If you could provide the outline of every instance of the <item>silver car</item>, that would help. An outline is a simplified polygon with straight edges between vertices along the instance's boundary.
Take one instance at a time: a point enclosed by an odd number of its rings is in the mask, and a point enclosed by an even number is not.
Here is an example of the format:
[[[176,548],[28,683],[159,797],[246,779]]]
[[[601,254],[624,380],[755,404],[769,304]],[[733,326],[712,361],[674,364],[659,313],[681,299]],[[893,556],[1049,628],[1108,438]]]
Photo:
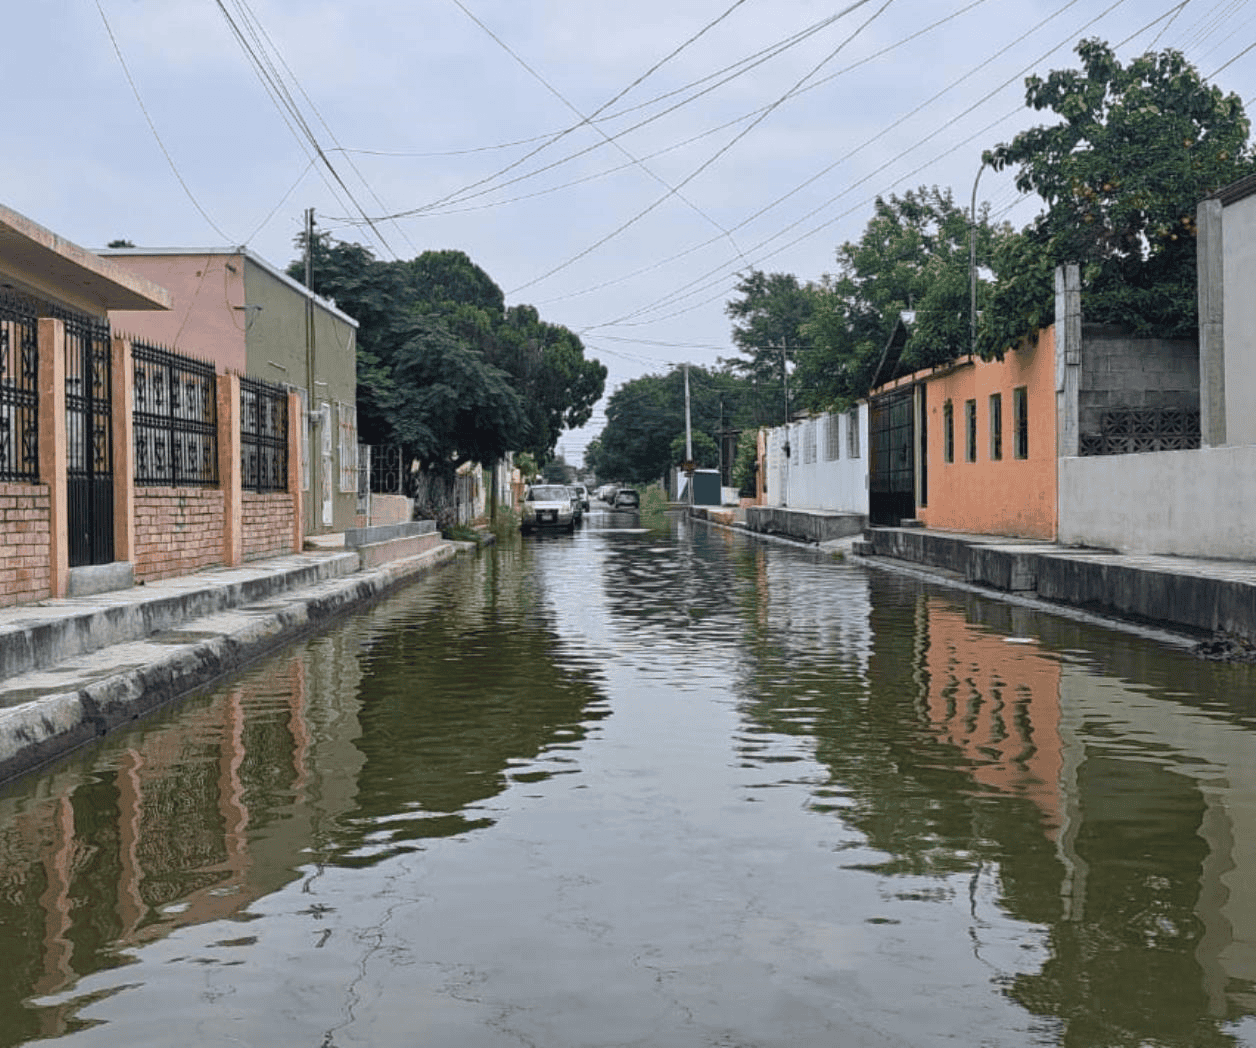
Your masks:
[[[571,498],[568,487],[560,485],[535,485],[527,488],[522,506],[520,529],[524,533],[546,528],[574,531],[574,518]]]

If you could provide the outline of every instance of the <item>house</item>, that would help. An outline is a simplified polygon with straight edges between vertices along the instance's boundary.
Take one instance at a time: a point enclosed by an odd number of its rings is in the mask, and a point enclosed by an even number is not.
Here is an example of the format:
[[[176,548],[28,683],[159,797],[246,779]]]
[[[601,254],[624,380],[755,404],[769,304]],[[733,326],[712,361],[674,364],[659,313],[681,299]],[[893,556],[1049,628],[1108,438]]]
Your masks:
[[[232,372],[280,383],[301,396],[305,420],[301,476],[306,534],[343,531],[357,524],[356,321],[245,247],[197,249],[112,249],[101,252],[115,264],[169,289],[170,311],[159,315],[128,309],[111,309],[113,327],[151,343],[212,361],[220,373]]]
[[[130,580],[129,443],[124,436],[126,372],[109,329],[108,314],[118,308],[140,317],[170,308],[171,296],[158,283],[69,242],[10,209],[0,206],[0,443],[0,604],[9,605],[65,595],[92,576],[117,572],[126,584]]]

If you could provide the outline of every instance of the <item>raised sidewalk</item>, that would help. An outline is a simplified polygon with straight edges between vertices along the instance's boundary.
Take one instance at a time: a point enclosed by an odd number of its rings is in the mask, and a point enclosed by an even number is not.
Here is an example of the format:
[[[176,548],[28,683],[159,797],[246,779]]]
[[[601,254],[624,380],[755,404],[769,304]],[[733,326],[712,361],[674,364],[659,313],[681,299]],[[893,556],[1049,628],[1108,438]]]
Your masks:
[[[382,564],[369,563],[359,548],[331,548],[255,562],[239,568],[210,570],[113,592],[0,608],[0,783],[31,770],[178,697],[206,685],[288,641],[322,626],[329,618],[369,602],[453,557],[461,545],[425,535],[428,547]]]
[[[976,585],[1010,593],[1018,593],[1112,617],[1148,624],[1158,624],[1193,634],[1225,634],[1256,643],[1256,563],[1162,555],[1136,554],[1062,546],[1048,542],[907,528],[875,527],[865,530],[863,541],[854,543],[853,554],[888,559],[931,568]]]

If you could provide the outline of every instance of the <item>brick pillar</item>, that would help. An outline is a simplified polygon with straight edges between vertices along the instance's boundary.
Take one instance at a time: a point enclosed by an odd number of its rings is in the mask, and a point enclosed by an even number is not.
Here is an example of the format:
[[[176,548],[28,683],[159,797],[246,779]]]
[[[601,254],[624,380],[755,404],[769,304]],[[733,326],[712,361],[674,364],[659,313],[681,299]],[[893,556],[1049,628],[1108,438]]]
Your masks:
[[[287,395],[288,415],[288,455],[287,488],[292,497],[292,550],[296,553],[303,552],[304,534],[303,495],[301,484],[302,441],[305,433],[305,422],[301,395],[291,390]]]
[[[49,487],[49,536],[50,596],[63,598],[68,588],[68,519],[66,406],[65,393],[65,347],[64,324],[60,319],[42,318],[38,321],[39,408],[38,427],[40,480]]]
[[[223,509],[222,562],[229,567],[239,566],[243,561],[242,478],[240,427],[240,387],[239,376],[235,374],[219,374],[217,378],[218,441],[219,484],[223,494]]]
[[[133,373],[131,340],[115,335],[111,354],[112,382],[112,435],[114,462],[114,560],[134,562],[135,538],[134,515]]]

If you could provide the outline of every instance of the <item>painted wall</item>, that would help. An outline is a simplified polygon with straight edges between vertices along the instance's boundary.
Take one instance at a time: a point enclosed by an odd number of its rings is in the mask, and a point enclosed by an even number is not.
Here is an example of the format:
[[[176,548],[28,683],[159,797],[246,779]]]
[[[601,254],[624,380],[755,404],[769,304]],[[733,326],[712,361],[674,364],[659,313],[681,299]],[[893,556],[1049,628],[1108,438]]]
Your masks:
[[[862,402],[846,414],[829,413],[766,431],[764,460],[767,489],[758,503],[765,506],[848,512],[868,514],[868,403]],[[857,438],[852,442],[849,428],[853,411]],[[786,458],[783,448],[788,438],[791,454]]]
[[[1249,560],[1256,558],[1256,487],[1237,480],[1256,476],[1256,446],[1245,445],[1182,451],[1060,459],[1059,466],[1059,538],[1061,542],[1112,548],[1124,551]]]
[[[108,314],[114,331],[215,363],[220,374],[231,371],[246,373],[246,333],[247,319],[243,257],[235,254],[140,254],[137,250],[110,254],[113,262],[169,290],[173,307],[167,312],[113,310]]]
[[[1056,446],[1055,343],[1053,327],[1042,330],[1036,343],[1008,352],[1002,361],[975,361],[926,379],[928,502],[916,515],[932,529],[1050,539],[1056,536]],[[1027,390],[1028,457],[1020,460],[1015,456],[1014,390],[1020,386]],[[1002,396],[1002,459],[992,459],[989,397],[996,392]],[[966,460],[966,401],[976,400],[977,434],[975,462]],[[948,399],[953,407],[954,462],[945,461],[944,407]]]
[[[1256,401],[1256,295],[1252,294],[1253,279],[1256,275],[1256,195],[1249,195],[1226,206],[1222,213],[1223,301],[1226,444],[1256,444],[1256,411],[1251,410]]]

